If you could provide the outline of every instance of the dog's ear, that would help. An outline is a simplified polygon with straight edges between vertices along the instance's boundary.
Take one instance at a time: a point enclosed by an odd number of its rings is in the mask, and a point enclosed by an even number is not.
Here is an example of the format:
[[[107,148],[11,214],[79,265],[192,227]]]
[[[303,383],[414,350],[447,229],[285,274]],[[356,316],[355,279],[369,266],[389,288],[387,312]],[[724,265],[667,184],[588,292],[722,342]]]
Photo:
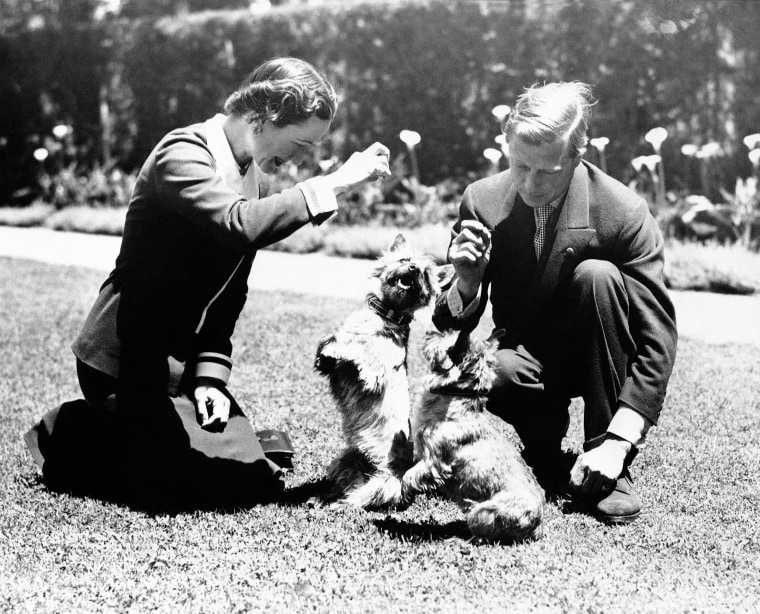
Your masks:
[[[404,234],[399,233],[395,238],[391,246],[390,245],[389,251],[394,252],[406,247],[407,243]]]
[[[423,348],[423,353],[426,358],[431,364],[436,363],[446,370],[450,369],[452,365],[447,353],[450,346],[448,339],[449,333],[440,331],[435,328],[430,328],[425,333]]]

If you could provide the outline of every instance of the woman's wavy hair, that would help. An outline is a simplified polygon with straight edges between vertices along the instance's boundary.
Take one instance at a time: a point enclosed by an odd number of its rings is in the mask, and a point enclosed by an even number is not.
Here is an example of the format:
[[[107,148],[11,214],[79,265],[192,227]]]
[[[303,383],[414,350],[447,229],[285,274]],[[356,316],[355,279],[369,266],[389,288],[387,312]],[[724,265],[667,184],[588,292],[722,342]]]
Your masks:
[[[303,122],[314,116],[324,120],[332,120],[337,112],[338,101],[334,86],[314,66],[303,60],[290,57],[282,57],[266,61],[249,74],[235,92],[228,97],[224,106],[224,112],[228,114],[236,114],[247,118],[248,122],[259,121],[270,121],[276,128]]]
[[[503,131],[508,140],[514,134],[527,144],[536,145],[551,144],[560,139],[567,141],[569,156],[574,157],[585,154],[588,139],[587,133],[591,115],[591,108],[595,103],[593,99],[590,86],[580,82],[559,82],[542,85],[534,85],[528,88],[518,97],[515,107],[506,119]]]

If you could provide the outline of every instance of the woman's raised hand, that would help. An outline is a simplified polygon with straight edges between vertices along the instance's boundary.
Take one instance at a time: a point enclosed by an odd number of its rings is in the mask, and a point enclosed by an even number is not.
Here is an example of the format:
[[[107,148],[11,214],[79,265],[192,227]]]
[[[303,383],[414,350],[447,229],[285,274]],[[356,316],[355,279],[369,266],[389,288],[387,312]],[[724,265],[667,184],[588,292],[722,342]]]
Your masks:
[[[340,192],[354,185],[367,181],[375,180],[381,177],[389,177],[391,174],[389,166],[389,149],[381,143],[377,142],[363,151],[353,153],[349,158],[339,169],[327,176],[331,185],[336,192]]]

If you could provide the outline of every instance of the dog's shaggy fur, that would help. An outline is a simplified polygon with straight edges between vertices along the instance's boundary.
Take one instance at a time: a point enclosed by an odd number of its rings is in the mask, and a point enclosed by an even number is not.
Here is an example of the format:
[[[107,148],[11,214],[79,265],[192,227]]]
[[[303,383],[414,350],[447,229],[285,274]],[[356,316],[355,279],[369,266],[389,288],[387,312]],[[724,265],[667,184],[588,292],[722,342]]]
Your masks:
[[[465,332],[449,331],[443,333],[433,330],[427,332],[423,351],[432,369],[429,386],[412,415],[412,428],[416,464],[403,475],[403,495],[408,500],[417,492],[440,490],[465,508],[468,527],[475,536],[506,542],[540,538],[542,534],[544,493],[514,444],[498,430],[492,421],[497,419],[486,410],[487,396],[495,377],[494,371],[496,343],[478,340]]]
[[[336,333],[323,338],[318,345],[315,368],[328,377],[332,394],[341,413],[346,447],[330,465],[327,475],[334,488],[327,499],[338,499],[367,509],[399,506],[402,502],[400,477],[412,462],[412,447],[410,437],[410,404],[407,374],[407,349],[411,321],[415,312],[428,305],[439,290],[439,272],[432,259],[417,252],[399,234],[389,250],[385,252],[373,274],[377,287],[368,294],[366,307],[350,315],[346,322]]]

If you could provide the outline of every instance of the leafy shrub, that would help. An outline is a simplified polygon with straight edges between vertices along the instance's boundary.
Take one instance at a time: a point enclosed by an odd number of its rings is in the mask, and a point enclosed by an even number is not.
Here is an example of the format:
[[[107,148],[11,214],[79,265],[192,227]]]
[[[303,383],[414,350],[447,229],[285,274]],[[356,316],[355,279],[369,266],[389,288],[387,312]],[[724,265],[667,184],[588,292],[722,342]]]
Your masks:
[[[339,208],[337,213],[331,220],[331,224],[345,226],[381,226],[411,228],[432,224],[451,224],[456,218],[461,197],[467,184],[473,180],[472,176],[444,180],[433,186],[422,185],[407,176],[401,158],[397,157],[393,164],[391,177],[354,186],[338,196]],[[313,160],[299,167],[289,164],[282,167],[271,177],[270,192],[279,192],[309,178],[330,170],[333,161],[318,162]]]
[[[397,234],[403,233],[408,241],[424,252],[435,258],[437,262],[441,263],[445,261],[449,238],[449,229],[442,225],[428,225],[410,228],[383,226],[368,226],[370,227],[332,225],[325,233],[324,240],[324,252],[330,255],[357,258],[374,259],[380,256],[392,243]]]
[[[428,224],[451,223],[456,219],[461,191],[454,196],[448,194],[449,183],[431,187],[414,185],[407,180],[390,179],[376,184],[362,184],[353,188],[340,196],[341,206],[333,223],[341,225],[360,225],[369,224],[393,227],[415,228]]]
[[[749,251],[738,245],[731,245],[684,243],[669,241],[666,248],[665,261],[665,276],[670,288],[684,290],[700,290],[736,294],[751,294],[760,291],[760,254]]]
[[[757,188],[757,180],[753,177],[746,180],[737,179],[734,194],[721,190],[726,203],[715,204],[704,196],[695,194],[674,196],[671,206],[659,210],[656,217],[664,235],[681,241],[713,242],[723,244],[739,243],[746,248],[756,249],[760,243],[760,193]]]
[[[46,219],[44,223],[45,227],[55,230],[83,232],[92,234],[121,235],[123,232],[126,213],[126,208],[106,208],[102,207],[98,208],[86,206],[70,206],[55,212]]]
[[[40,179],[41,200],[58,208],[73,206],[101,206],[122,208],[128,205],[136,180],[136,173],[125,173],[116,168],[107,170],[98,165],[89,170],[80,168],[73,163],[52,174],[44,174]]]
[[[397,233],[393,228],[378,226],[366,227],[333,225],[324,238],[324,252],[329,255],[355,258],[372,259],[377,257],[392,244],[393,240]]]
[[[275,251],[279,251],[300,254],[311,253],[320,251],[324,245],[324,237],[325,231],[322,226],[313,227],[311,224],[307,224],[288,237],[280,241],[269,246],[268,249]]]
[[[716,138],[729,153],[711,161],[711,183],[731,188],[735,177],[751,173],[745,151],[735,137],[757,130],[760,112],[755,99],[760,81],[753,24],[759,19],[760,4],[752,2],[669,3],[620,0],[477,2],[426,1],[297,3],[256,15],[247,10],[206,12],[155,18],[95,20],[76,28],[55,26],[0,31],[0,135],[7,135],[8,171],[0,167],[0,200],[34,179],[38,165],[31,153],[57,121],[70,118],[79,159],[91,163],[107,151],[127,169],[140,164],[160,137],[177,126],[203,120],[216,111],[245,74],[267,57],[289,54],[306,58],[325,70],[343,93],[343,102],[325,153],[342,157],[379,139],[396,152],[405,150],[397,138],[401,129],[413,129],[423,136],[417,152],[423,182],[484,170],[483,148],[491,146],[499,128],[490,111],[496,104],[511,104],[525,85],[543,81],[577,79],[594,84],[600,103],[595,109],[593,131],[611,138],[605,161],[612,175],[627,182],[632,157],[652,149],[642,138],[647,127],[661,125],[671,131],[662,153],[669,186],[695,187],[701,182],[690,160],[679,152],[682,144]],[[108,110],[110,143],[102,143],[101,112]],[[724,57],[727,36],[733,42],[735,56],[748,61],[728,62]],[[657,23],[681,24],[675,34],[651,27]],[[733,88],[734,97],[715,98],[710,92]],[[588,157],[598,163],[599,155],[591,148]],[[53,58],[55,79],[50,79]]]
[[[329,255],[355,258],[376,259],[389,246],[398,233],[403,233],[409,241],[441,263],[445,261],[450,235],[451,223],[423,224],[412,227],[371,225],[349,226],[329,222],[316,228],[308,224],[289,237],[273,245],[268,249],[293,253],[323,252]],[[749,294],[760,292],[760,254],[748,250],[737,244],[727,245],[678,242],[672,239],[667,242],[665,258],[665,275],[668,286],[673,289],[706,291],[739,294]],[[44,226],[52,229],[117,235],[123,232],[125,208],[85,207],[77,206],[56,210],[50,205],[38,202],[26,208],[0,208],[0,224],[15,226]]]
[[[738,240],[745,247],[758,246],[760,242],[760,189],[758,177],[750,177],[746,179],[737,178],[733,194],[722,188],[721,193],[734,215],[735,223],[739,236]]]
[[[43,225],[45,221],[54,211],[54,207],[41,201],[35,201],[33,204],[26,207],[0,207],[0,225],[20,227],[34,227]]]

